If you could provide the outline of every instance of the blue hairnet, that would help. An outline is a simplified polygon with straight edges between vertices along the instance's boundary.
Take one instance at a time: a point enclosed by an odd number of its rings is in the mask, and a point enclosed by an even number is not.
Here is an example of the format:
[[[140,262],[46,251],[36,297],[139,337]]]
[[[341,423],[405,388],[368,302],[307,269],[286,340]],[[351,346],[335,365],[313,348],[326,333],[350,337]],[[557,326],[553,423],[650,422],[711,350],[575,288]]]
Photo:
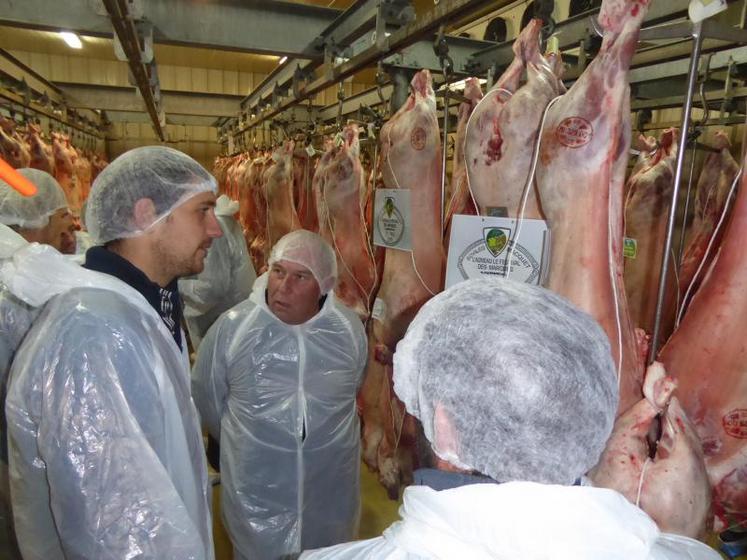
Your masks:
[[[171,148],[155,146],[132,149],[118,157],[99,174],[93,184],[86,209],[85,224],[96,246],[118,239],[139,236],[147,229],[170,214],[173,210],[190,198],[203,192],[216,192],[217,183],[210,173],[191,157]],[[136,201],[145,198],[151,199],[155,205],[156,219],[145,228],[138,228],[133,219],[133,212]]]
[[[394,389],[409,411],[421,421],[435,454],[457,466],[476,470],[500,482],[519,480],[568,485],[596,464],[611,432],[618,402],[618,383],[607,337],[595,320],[562,298],[546,289],[512,281],[479,279],[460,283],[430,300],[416,316],[394,354]],[[440,405],[456,437],[456,447],[439,445],[434,411]]]
[[[37,193],[29,197],[22,195],[4,181],[0,180],[0,223],[11,226],[16,226],[27,229],[39,229],[44,227],[48,224],[50,216],[60,209],[68,206],[64,192],[58,182],[49,174],[41,170],[30,168],[22,168],[16,170],[37,187]]]

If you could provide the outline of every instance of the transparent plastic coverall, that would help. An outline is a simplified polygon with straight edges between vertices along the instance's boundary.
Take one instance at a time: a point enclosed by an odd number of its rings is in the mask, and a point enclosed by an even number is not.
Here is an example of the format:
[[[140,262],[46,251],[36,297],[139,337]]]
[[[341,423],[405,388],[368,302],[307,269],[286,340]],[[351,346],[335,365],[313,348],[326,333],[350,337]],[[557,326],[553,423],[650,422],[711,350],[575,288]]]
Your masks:
[[[220,439],[223,520],[233,541],[235,559],[276,559],[311,548],[347,541],[356,535],[359,513],[359,424],[355,401],[367,355],[367,344],[360,318],[333,297],[335,253],[325,243],[325,254],[303,245],[313,238],[324,243],[317,235],[299,230],[278,241],[269,261],[290,260],[310,269],[327,297],[320,311],[304,324],[288,325],[276,317],[264,302],[269,272],[256,279],[251,297],[220,317],[209,331],[200,348],[193,372],[193,396],[212,436]],[[301,246],[283,245],[286,239],[301,241]]]
[[[220,238],[214,240],[205,259],[203,271],[197,276],[180,279],[179,284],[179,291],[185,303],[184,315],[193,346],[196,350],[209,328],[222,313],[249,297],[256,275],[250,260],[245,239],[240,224],[233,216],[238,210],[238,203],[230,200],[226,195],[221,195],[216,202],[215,214],[223,234]]]
[[[17,352],[12,368],[6,406],[8,426],[11,492],[16,533],[25,560],[89,559],[106,560],[137,559],[213,560],[212,528],[207,497],[207,473],[198,416],[190,395],[187,353],[180,352],[163,321],[141,293],[113,276],[81,268],[48,246],[33,244],[17,252],[0,267],[0,279],[12,293],[32,306],[45,306]],[[88,208],[87,224],[95,226],[99,240],[113,233],[136,236],[121,190],[136,187],[140,196],[157,201],[158,221],[192,194],[215,190],[215,181],[193,159],[167,148],[147,148],[125,153],[96,178],[91,196],[100,202]]]

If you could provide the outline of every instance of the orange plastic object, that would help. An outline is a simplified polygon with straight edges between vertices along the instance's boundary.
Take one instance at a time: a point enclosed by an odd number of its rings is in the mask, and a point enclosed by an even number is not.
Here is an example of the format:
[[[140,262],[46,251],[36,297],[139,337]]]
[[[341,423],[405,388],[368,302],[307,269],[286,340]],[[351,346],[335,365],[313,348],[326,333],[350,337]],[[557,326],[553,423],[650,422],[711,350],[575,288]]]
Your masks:
[[[36,194],[37,190],[34,184],[25,177],[19,173],[0,157],[0,178],[24,196],[32,196]]]

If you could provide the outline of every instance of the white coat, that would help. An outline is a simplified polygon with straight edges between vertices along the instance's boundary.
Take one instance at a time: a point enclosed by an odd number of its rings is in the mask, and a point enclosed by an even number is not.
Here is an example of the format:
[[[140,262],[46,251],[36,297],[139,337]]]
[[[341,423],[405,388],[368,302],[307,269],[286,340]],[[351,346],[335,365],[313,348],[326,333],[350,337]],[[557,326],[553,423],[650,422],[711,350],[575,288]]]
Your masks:
[[[33,244],[15,253],[0,269],[0,278],[16,296],[34,306],[46,305],[15,355],[6,407],[9,437],[11,494],[16,532],[24,560],[90,559],[111,560],[126,558],[189,560],[213,559],[212,527],[208,507],[206,465],[197,414],[190,396],[188,360],[154,309],[138,291],[113,276],[81,268],[49,247]]]
[[[440,491],[424,486],[411,486],[406,489],[400,513],[402,519],[391,526],[378,538],[345,544],[302,554],[301,560],[638,560],[719,560],[720,556],[704,544],[686,537],[661,533],[653,520],[615,491],[591,487],[547,485],[529,482],[512,482],[503,484],[478,484]]]
[[[201,344],[193,371],[193,390],[196,403],[211,434],[221,441],[221,502],[224,522],[234,545],[235,558],[259,560],[280,558],[310,548],[344,542],[356,536],[359,506],[360,431],[355,399],[367,357],[367,341],[359,318],[329,294],[321,310],[305,324],[289,325],[277,318],[265,304],[266,273],[256,280],[251,297],[220,317]]]

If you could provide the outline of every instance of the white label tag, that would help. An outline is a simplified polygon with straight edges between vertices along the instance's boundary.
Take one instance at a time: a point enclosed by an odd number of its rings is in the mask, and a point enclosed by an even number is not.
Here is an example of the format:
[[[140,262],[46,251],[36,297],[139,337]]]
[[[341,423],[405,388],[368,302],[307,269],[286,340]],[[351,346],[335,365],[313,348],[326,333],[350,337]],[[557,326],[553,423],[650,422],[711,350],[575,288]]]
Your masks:
[[[408,251],[412,251],[411,230],[411,214],[410,189],[376,189],[374,204],[374,244],[383,247]]]
[[[386,313],[386,306],[385,301],[377,297],[374,302],[372,313],[372,317],[376,320],[383,321]]]
[[[305,150],[309,157],[313,157],[315,155],[316,151],[312,145],[308,145]]]
[[[549,262],[550,233],[544,220],[524,219],[519,239],[514,239],[516,232],[516,220],[511,218],[482,216],[454,215],[453,219],[448,253],[446,279],[446,288],[462,281],[474,278],[485,278],[506,277],[516,281],[537,285],[542,283]],[[510,269],[506,264],[510,253]]]
[[[628,258],[635,259],[637,256],[637,240],[632,238],[625,237],[623,247],[623,257]]]

